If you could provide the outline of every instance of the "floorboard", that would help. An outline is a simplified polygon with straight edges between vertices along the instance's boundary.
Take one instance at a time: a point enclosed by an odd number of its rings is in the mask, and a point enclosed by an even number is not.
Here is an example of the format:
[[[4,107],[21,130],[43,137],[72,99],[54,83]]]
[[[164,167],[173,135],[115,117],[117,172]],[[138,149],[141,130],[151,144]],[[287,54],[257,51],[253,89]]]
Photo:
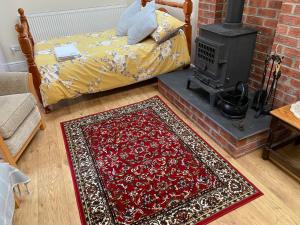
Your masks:
[[[46,125],[46,130],[38,133],[19,160],[18,167],[32,179],[29,186],[30,192],[29,196],[23,193],[21,207],[16,210],[14,218],[14,225],[80,225],[80,220],[78,211],[71,177],[60,127],[60,122],[118,107],[137,102],[159,94],[156,84],[151,83],[123,89],[106,94],[98,94],[94,96],[82,97],[75,101],[67,101],[50,114],[45,115]],[[296,180],[271,162],[262,160],[260,149],[239,159],[235,160],[217,145],[176,108],[169,104],[174,111],[186,122],[193,128],[221,154],[258,187],[265,195],[212,222],[212,224],[261,225],[267,224],[274,225],[287,225],[300,224],[300,185]]]

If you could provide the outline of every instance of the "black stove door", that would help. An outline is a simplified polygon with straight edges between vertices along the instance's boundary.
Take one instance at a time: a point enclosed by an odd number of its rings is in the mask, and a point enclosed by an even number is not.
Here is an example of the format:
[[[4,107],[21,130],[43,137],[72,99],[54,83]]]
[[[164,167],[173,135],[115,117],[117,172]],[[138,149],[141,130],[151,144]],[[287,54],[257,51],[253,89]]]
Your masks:
[[[221,87],[223,84],[225,79],[226,73],[223,67],[226,62],[223,58],[224,54],[224,44],[218,43],[202,37],[198,37],[196,40],[196,50],[195,65],[200,73],[206,76],[202,76],[204,82],[213,87]]]

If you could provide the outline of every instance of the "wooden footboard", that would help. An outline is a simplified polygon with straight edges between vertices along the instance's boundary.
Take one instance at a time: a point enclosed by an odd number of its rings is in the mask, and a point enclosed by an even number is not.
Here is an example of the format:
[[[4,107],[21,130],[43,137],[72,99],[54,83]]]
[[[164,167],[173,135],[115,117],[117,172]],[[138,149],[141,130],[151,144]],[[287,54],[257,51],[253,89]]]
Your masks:
[[[15,28],[18,33],[18,40],[22,51],[26,59],[28,68],[28,71],[32,74],[34,87],[39,100],[42,105],[42,100],[40,90],[41,79],[41,75],[38,69],[34,60],[34,41],[32,36],[30,32],[30,30],[26,16],[24,15],[24,11],[21,7],[20,9],[19,7],[18,12],[20,15],[20,23],[16,24]]]

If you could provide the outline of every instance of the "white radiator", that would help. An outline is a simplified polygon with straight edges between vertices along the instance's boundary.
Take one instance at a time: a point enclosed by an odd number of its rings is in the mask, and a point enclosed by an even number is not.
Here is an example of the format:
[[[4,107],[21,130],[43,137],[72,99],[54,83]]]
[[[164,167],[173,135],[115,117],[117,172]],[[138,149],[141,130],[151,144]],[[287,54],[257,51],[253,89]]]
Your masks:
[[[82,33],[94,32],[101,31],[112,28],[116,26],[122,12],[127,7],[126,3],[121,5],[118,5],[102,7],[82,9],[54,12],[41,13],[28,15],[27,17],[31,31],[33,37],[36,42],[53,38]]]

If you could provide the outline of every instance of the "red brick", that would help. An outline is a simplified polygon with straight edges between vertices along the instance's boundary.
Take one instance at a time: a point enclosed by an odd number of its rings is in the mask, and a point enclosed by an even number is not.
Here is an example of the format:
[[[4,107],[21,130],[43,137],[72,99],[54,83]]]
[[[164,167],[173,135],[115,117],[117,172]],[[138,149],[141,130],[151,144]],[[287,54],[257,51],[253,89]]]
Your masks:
[[[280,23],[294,26],[299,26],[300,22],[300,17],[298,16],[293,16],[282,14],[281,14],[279,18],[279,21]]]
[[[298,99],[296,96],[286,95],[285,96],[284,101],[286,104],[290,104],[296,102]]]
[[[206,124],[217,132],[219,133],[220,131],[220,129],[218,125],[210,119],[207,117],[206,118],[205,116],[204,121]]]
[[[199,119],[204,119],[204,114],[200,112],[196,109],[194,107],[190,107],[193,108],[190,110],[194,111],[195,116]]]
[[[267,5],[267,1],[265,0],[250,0],[249,3],[250,6],[257,7],[265,7]]]
[[[287,14],[288,14],[292,13],[293,7],[293,5],[292,4],[288,4],[284,3],[281,8],[281,12]]]
[[[219,4],[215,5],[215,11],[223,11],[224,7],[224,4]]]
[[[299,72],[300,70],[300,60],[299,60],[295,62],[293,66],[293,68],[298,70]],[[300,77],[299,78],[300,80]]]
[[[264,146],[267,142],[267,137],[266,139],[260,140],[247,144],[247,145],[240,148],[240,151],[244,153],[247,153],[251,151],[255,150]]]
[[[294,14],[299,15],[300,15],[300,5],[296,5],[294,10]]]
[[[255,81],[251,79],[249,81],[249,87],[255,90],[256,90],[260,87],[260,83]]]
[[[268,4],[268,8],[279,9],[281,9],[282,5],[282,1],[275,0],[273,1],[269,1]]]
[[[180,109],[182,109],[180,110],[184,109],[184,105],[181,103],[176,99],[174,99],[173,102],[175,105],[176,106]]]
[[[255,74],[251,74],[251,79],[260,83],[262,79],[261,75],[262,77],[262,75]]]
[[[284,55],[287,56],[292,57],[296,57],[300,58],[300,50],[298,49],[285,47],[284,50]]]
[[[259,9],[258,11],[258,15],[261,16],[267,17],[270,18],[275,18],[277,14],[277,11],[273,9]]]
[[[200,2],[199,3],[199,11],[206,10],[210,10],[211,5],[206,3]]]
[[[293,47],[297,47],[298,41],[297,39],[288,37],[288,36],[279,35],[275,37],[275,41],[279,43],[283,43],[285,45]]]
[[[292,86],[292,87],[300,89],[300,80],[291,79],[291,82],[290,82]]]
[[[233,153],[233,149],[234,150],[236,149],[228,142],[217,133],[213,130],[210,130],[210,135],[220,146],[221,147],[230,153]]]
[[[203,131],[209,135],[210,134],[210,130],[211,130],[209,126],[204,122],[202,121],[204,120],[198,119],[197,118],[196,123],[202,131]]]
[[[263,25],[264,20],[261,18],[254,16],[247,16],[246,19],[246,23],[252,24],[255,25],[261,25],[259,26]]]
[[[257,42],[260,43],[261,43],[268,46],[269,49],[270,47],[270,45],[271,47],[274,41],[274,37],[272,36],[258,35],[257,38]]]
[[[265,21],[264,19],[264,24],[263,25],[268,27],[275,28],[277,27],[278,21],[275,19],[266,19]]]
[[[202,25],[209,24],[210,22],[211,21],[207,18],[199,17],[198,19],[198,23],[199,25],[197,26]]]
[[[260,43],[256,43],[256,50],[262,52],[268,52],[268,51],[270,47],[267,45],[262,44]]]
[[[289,27],[288,31],[288,35],[296,38],[300,38],[300,27]]]
[[[292,67],[292,65],[294,62],[292,61],[295,61],[287,56],[286,55],[283,61],[283,65],[287,67]]]
[[[289,27],[285,25],[281,24],[280,23],[277,27],[277,34],[282,34],[283,35],[287,34]]]
[[[275,32],[274,29],[273,29],[266,27],[257,27],[257,29],[258,29],[260,34],[268,36],[273,36]]]
[[[234,144],[237,140],[232,136],[225,131],[224,130],[220,130],[220,136],[221,136],[225,139],[230,143]]]
[[[243,11],[244,15],[256,15],[257,13],[257,8],[255,7],[245,7],[244,9],[244,13]]]
[[[253,60],[253,64],[259,66],[264,66],[264,61],[259,60],[255,58]]]
[[[264,70],[264,69],[260,67],[254,66],[254,72],[257,74],[263,74]]]

